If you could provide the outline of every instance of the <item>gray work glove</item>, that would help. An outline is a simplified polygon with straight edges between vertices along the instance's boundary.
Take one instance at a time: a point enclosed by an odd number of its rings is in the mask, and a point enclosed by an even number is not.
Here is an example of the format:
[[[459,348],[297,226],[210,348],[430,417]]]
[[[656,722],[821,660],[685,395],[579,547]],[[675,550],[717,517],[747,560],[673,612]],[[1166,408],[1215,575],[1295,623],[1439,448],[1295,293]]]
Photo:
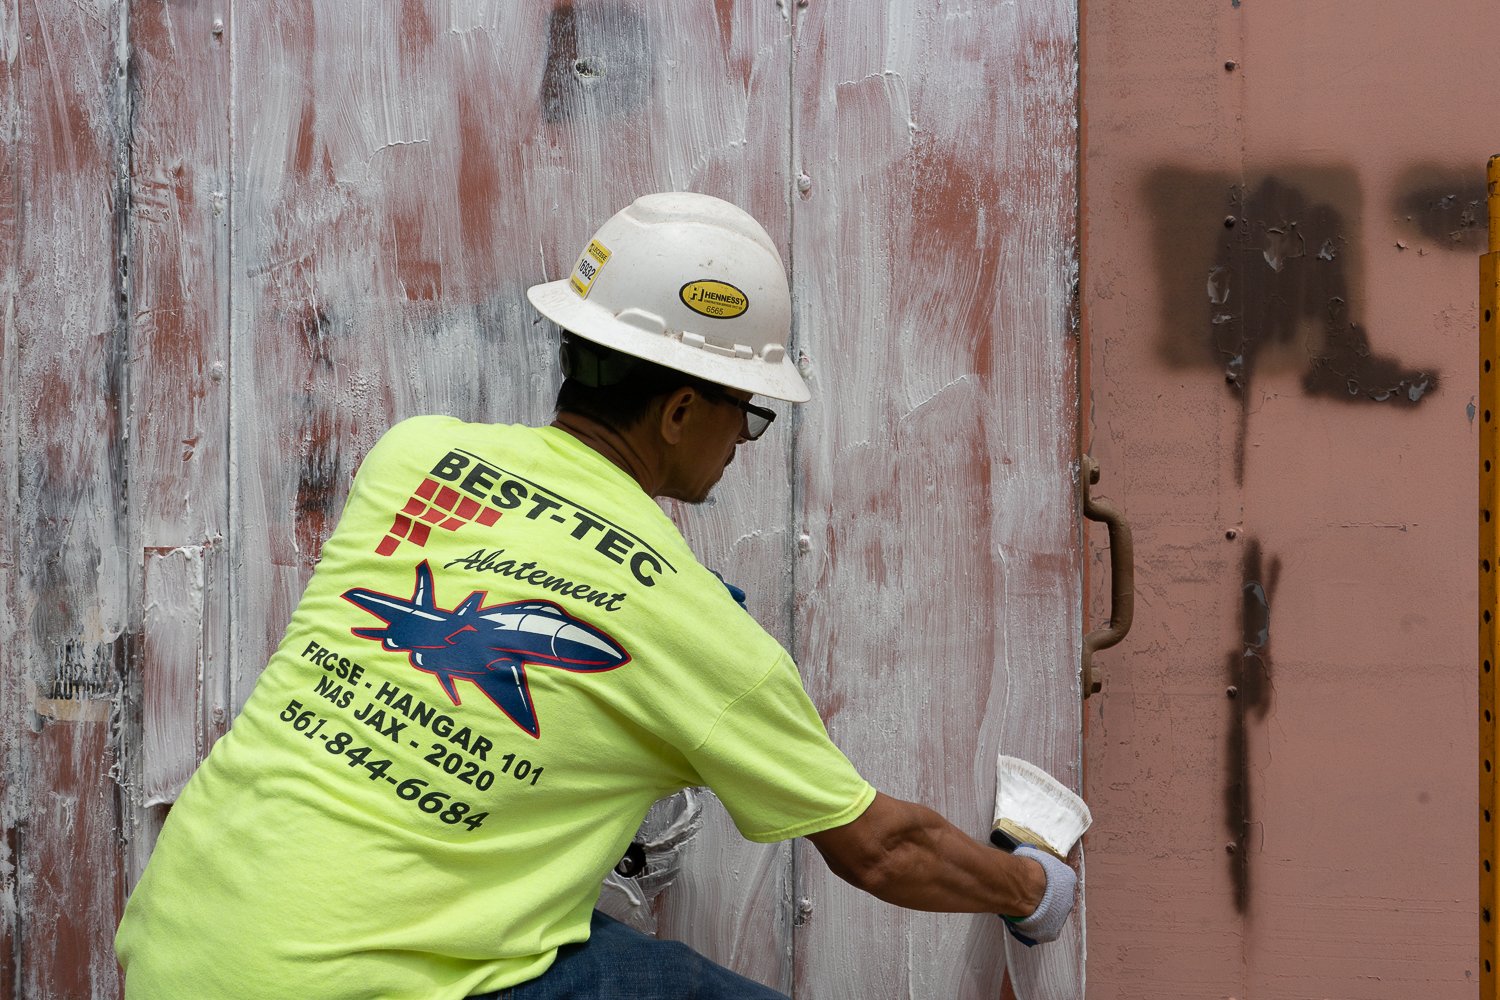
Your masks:
[[[1074,904],[1077,876],[1069,865],[1050,854],[1028,844],[1017,847],[1013,855],[1036,861],[1042,865],[1046,874],[1046,886],[1043,897],[1033,913],[1025,918],[1005,917],[1007,928],[1016,939],[1027,946],[1054,941],[1061,935]]]

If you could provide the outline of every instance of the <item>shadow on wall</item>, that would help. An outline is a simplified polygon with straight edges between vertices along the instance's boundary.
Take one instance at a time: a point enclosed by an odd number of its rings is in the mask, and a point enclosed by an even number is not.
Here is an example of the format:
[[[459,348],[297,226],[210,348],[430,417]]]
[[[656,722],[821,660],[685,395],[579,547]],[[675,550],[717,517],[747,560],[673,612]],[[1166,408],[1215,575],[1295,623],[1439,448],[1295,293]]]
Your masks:
[[[1332,166],[1292,168],[1242,182],[1229,174],[1167,166],[1148,174],[1144,190],[1154,218],[1153,248],[1162,288],[1158,354],[1170,368],[1199,367],[1216,372],[1241,400],[1241,419],[1236,452],[1236,480],[1242,484],[1250,387],[1259,374],[1300,369],[1305,394],[1356,404],[1415,405],[1438,388],[1439,373],[1392,354],[1389,334],[1382,340],[1377,319],[1364,312],[1365,266],[1361,233],[1361,187],[1353,168]],[[1410,229],[1410,246],[1471,253],[1484,238],[1484,178],[1469,171],[1431,165],[1415,165],[1402,176],[1396,210],[1401,225]]]

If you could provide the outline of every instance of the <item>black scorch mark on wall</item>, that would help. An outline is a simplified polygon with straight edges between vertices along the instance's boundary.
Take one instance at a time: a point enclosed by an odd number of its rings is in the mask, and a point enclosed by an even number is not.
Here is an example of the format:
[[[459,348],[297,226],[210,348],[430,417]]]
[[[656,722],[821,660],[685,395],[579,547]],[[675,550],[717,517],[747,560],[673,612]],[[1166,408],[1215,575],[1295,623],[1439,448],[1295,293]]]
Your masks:
[[[1241,645],[1227,656],[1230,715],[1226,752],[1225,823],[1229,839],[1227,850],[1236,908],[1242,915],[1248,910],[1251,892],[1251,833],[1255,823],[1252,800],[1250,731],[1252,724],[1263,723],[1268,715],[1273,694],[1270,646],[1270,618],[1272,599],[1280,572],[1280,559],[1272,559],[1267,569],[1259,541],[1249,541],[1242,565]]]
[[[1411,231],[1413,244],[1445,251],[1469,254],[1483,251],[1487,245],[1487,184],[1483,167],[1456,167],[1438,164],[1418,164],[1404,172],[1397,187],[1402,191],[1396,203],[1397,224]]]
[[[1301,389],[1307,395],[1358,404],[1414,405],[1436,390],[1440,376],[1433,370],[1381,352],[1362,315],[1363,270],[1358,177],[1345,168],[1306,169],[1239,184],[1226,174],[1163,167],[1148,177],[1147,194],[1153,209],[1156,257],[1162,280],[1161,355],[1173,367],[1203,367],[1218,372],[1229,391],[1239,397],[1241,414],[1235,461],[1237,481],[1243,482],[1247,423],[1256,377],[1273,368],[1301,370]]]

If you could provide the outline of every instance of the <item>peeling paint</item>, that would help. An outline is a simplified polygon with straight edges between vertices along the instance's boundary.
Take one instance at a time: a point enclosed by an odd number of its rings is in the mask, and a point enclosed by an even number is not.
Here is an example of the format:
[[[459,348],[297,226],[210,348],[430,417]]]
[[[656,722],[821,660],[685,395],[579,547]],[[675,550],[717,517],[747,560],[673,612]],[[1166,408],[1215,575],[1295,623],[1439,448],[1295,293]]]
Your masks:
[[[1486,247],[1487,235],[1486,184],[1482,162],[1476,160],[1472,167],[1446,164],[1419,164],[1406,169],[1398,182],[1399,194],[1395,206],[1401,221],[1435,249],[1458,253],[1479,253]]]

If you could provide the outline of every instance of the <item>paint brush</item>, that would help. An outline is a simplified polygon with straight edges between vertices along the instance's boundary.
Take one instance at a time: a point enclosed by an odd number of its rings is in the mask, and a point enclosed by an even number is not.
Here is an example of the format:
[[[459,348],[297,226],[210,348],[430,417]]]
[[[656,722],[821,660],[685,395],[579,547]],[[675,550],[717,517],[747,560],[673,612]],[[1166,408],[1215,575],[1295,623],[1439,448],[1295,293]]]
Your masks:
[[[1092,822],[1090,810],[1081,798],[1044,770],[1020,758],[998,755],[997,760],[995,816],[990,842],[1010,852],[1022,844],[1032,844],[1063,860]]]

